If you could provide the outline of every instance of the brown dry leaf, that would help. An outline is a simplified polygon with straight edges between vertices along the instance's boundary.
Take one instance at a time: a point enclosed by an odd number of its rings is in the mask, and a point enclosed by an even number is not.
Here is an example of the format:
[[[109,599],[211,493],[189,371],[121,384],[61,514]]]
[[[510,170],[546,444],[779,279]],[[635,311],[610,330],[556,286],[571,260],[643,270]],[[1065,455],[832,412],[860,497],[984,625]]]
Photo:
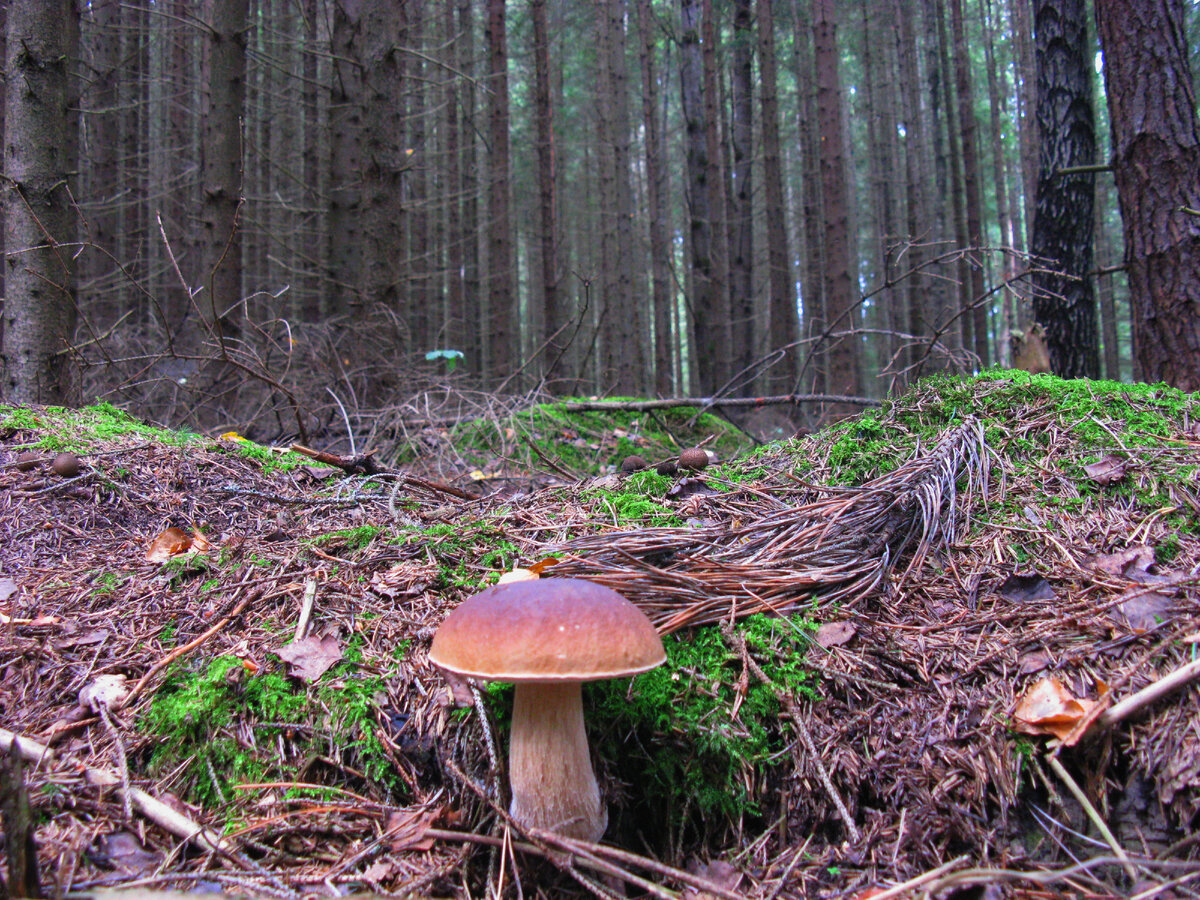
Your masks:
[[[546,569],[558,564],[560,560],[558,557],[550,556],[544,558],[528,567],[528,570],[533,573],[539,575],[545,571]]]
[[[111,711],[120,703],[128,693],[126,686],[127,677],[123,674],[99,674],[81,690],[78,699],[80,706],[93,712],[99,713],[102,708]]]
[[[1171,598],[1162,592],[1140,588],[1136,588],[1125,592],[1122,596],[1121,602],[1114,608],[1115,618],[1125,623],[1134,633],[1141,633],[1151,630],[1168,618],[1173,604]]]
[[[163,531],[153,539],[148,548],[145,557],[148,562],[157,563],[164,563],[172,557],[186,552],[192,545],[192,539],[182,529],[172,526]]]
[[[191,547],[198,552],[208,552],[214,548],[214,544],[194,525],[192,525]]]
[[[1014,711],[1014,717],[1017,723],[1016,730],[1022,733],[1036,735],[1051,735],[1064,741],[1096,705],[1097,701],[1075,697],[1057,678],[1047,677],[1039,680],[1023,694]]]
[[[732,865],[721,860],[716,860],[706,863],[692,857],[685,866],[688,872],[711,883],[714,887],[730,893],[736,893],[742,880],[742,874]],[[688,900],[707,900],[717,895],[688,885],[682,896]]]
[[[419,850],[426,851],[434,847],[434,839],[425,835],[438,816],[438,810],[417,810],[395,810],[388,816],[387,829],[389,836],[389,847],[392,852],[407,850]]]
[[[448,687],[447,696],[445,704],[457,708],[468,708],[474,706],[474,695],[466,678],[454,672],[447,670],[441,670]]]
[[[396,864],[389,860],[379,860],[370,865],[359,877],[365,882],[376,887],[381,886],[383,882],[388,881],[396,874],[397,870]]]
[[[438,571],[434,565],[411,562],[399,562],[383,572],[376,573],[371,579],[370,584],[371,590],[392,600],[402,596],[414,596],[419,594],[432,583]]]
[[[1049,666],[1051,661],[1049,655],[1043,650],[1039,650],[1024,655],[1020,658],[1018,669],[1019,674],[1026,675],[1032,674]]]
[[[822,624],[818,629],[815,635],[815,642],[820,646],[827,649],[837,646],[841,646],[847,643],[855,637],[857,630],[854,625],[846,621],[837,621]]]
[[[342,659],[342,651],[336,638],[330,635],[320,637],[310,636],[286,645],[274,651],[281,659],[288,663],[291,674],[309,683],[314,683],[330,668]]]
[[[1013,573],[1001,584],[996,588],[996,593],[1005,600],[1016,603],[1025,603],[1040,600],[1050,600],[1055,598],[1054,590],[1044,578],[1034,571],[1028,574],[1018,573]]]
[[[157,869],[162,860],[162,853],[145,850],[136,836],[125,830],[101,836],[96,841],[97,851],[89,855],[95,862],[130,875],[141,875],[151,873]]]
[[[1084,467],[1085,473],[1096,483],[1102,486],[1112,484],[1124,479],[1126,472],[1126,461],[1114,454],[1110,454],[1100,460]]]
[[[1109,554],[1097,554],[1087,558],[1086,563],[1103,574],[1126,579],[1140,584],[1155,584],[1170,581],[1170,577],[1150,570],[1155,566],[1155,549],[1147,545],[1135,545],[1124,550]]]

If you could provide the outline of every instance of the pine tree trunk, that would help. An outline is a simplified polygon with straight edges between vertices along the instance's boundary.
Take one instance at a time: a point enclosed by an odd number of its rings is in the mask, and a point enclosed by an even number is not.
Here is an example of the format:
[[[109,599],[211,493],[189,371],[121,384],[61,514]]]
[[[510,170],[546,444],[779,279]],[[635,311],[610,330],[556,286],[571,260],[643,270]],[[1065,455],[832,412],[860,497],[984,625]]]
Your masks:
[[[520,359],[519,335],[516,325],[515,256],[511,214],[510,185],[509,93],[507,70],[508,62],[505,0],[488,0],[486,34],[488,53],[488,132],[491,144],[488,162],[488,293],[487,334],[488,360],[486,372],[491,379],[501,381],[513,373]]]
[[[746,378],[757,356],[756,338],[756,306],[754,293],[753,202],[753,45],[751,0],[734,0],[731,88],[731,128],[733,192],[730,213],[730,266],[732,375],[740,377],[736,391],[742,394],[756,393],[756,379]]]
[[[328,279],[331,298],[324,301],[325,312],[339,315],[363,306],[364,218],[362,194],[363,160],[362,68],[363,50],[359,4],[349,4],[341,0],[333,0],[331,32],[332,74],[329,112],[330,146],[328,204]]]
[[[716,339],[712,363],[714,378],[713,391],[723,387],[731,376],[731,317],[729,283],[729,249],[725,173],[720,132],[722,118],[718,78],[718,61],[717,52],[718,32],[712,0],[701,0],[702,19],[701,24],[703,38],[701,46],[703,77],[704,131],[708,172],[704,181],[709,194],[712,235],[712,278],[714,288],[712,298],[715,305],[711,311],[712,331]]]
[[[818,88],[817,114],[821,137],[821,176],[825,272],[824,276],[828,333],[855,332],[857,323],[857,303],[849,222],[849,203],[847,165],[845,154],[845,125],[834,0],[817,0],[814,4],[814,49]],[[860,391],[858,337],[852,336],[830,337],[828,389],[835,394],[856,395]]]
[[[246,75],[246,22],[249,0],[208,0],[208,76],[204,92],[201,178],[202,190],[200,265],[206,299],[201,305],[206,309],[217,338],[236,336],[242,330],[243,304],[243,242],[240,216],[243,199],[243,133]]]
[[[780,146],[780,118],[778,102],[776,49],[772,0],[756,0],[760,78],[763,179],[764,183],[768,272],[768,351],[781,347],[788,347],[786,355],[767,375],[769,393],[792,392],[798,373],[797,361],[801,352],[795,286],[788,246],[788,228],[783,186],[783,171]]]
[[[47,0],[43,2],[8,4],[5,41],[4,178],[3,184],[4,244],[11,254],[5,257],[5,289],[0,366],[0,397],[11,403],[69,403],[77,400],[77,384],[68,358],[57,356],[71,341],[75,323],[73,251],[68,245],[75,240],[75,227],[66,185],[76,161],[69,157],[68,57],[66,21],[76,15],[71,0]]]
[[[1200,390],[1200,132],[1187,54],[1183,0],[1098,0],[1095,12],[1105,60],[1104,72],[1112,132],[1113,162],[1125,237],[1125,257],[1130,287],[1135,352],[1146,380],[1161,380],[1186,391]]]
[[[656,37],[652,22],[651,0],[636,0],[638,29],[642,40],[640,59],[642,82],[642,119],[645,132],[644,148],[646,169],[649,247],[651,268],[651,292],[654,329],[654,350],[655,390],[664,397],[675,393],[674,361],[679,340],[672,334],[671,321],[672,288],[669,263],[671,250],[668,240],[667,172],[659,106],[658,77],[656,63]]]
[[[558,253],[557,166],[554,127],[554,108],[551,101],[550,39],[545,0],[532,0],[530,8],[534,37],[533,47],[535,71],[534,112],[537,140],[541,276],[543,319],[544,375],[552,389],[555,378],[564,370],[563,357],[570,335],[566,311],[560,288],[560,267]]]
[[[1092,286],[1095,173],[1059,174],[1060,169],[1094,164],[1095,142],[1085,8],[1083,0],[1037,0],[1035,7],[1035,35],[1038,63],[1037,90],[1037,123],[1041,138],[1038,184],[1031,248],[1036,269],[1032,277],[1034,316],[1044,328],[1052,372],[1062,377],[1099,377],[1099,364],[1095,301]]]

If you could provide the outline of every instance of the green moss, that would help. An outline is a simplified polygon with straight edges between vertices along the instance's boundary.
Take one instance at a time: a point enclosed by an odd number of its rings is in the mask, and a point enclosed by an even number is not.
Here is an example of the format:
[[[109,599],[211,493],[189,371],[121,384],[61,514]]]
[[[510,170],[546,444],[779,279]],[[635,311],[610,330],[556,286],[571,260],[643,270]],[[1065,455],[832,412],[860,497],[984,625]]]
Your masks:
[[[624,477],[617,488],[597,488],[581,491],[581,499],[598,503],[606,520],[622,523],[635,523],[646,526],[674,526],[682,523],[673,509],[660,502],[674,481],[651,471],[643,471]]]
[[[346,652],[348,659],[331,669],[317,685],[306,688],[276,671],[248,675],[239,659],[223,656],[212,660],[204,671],[174,671],[158,691],[139,724],[147,734],[157,739],[147,764],[152,774],[172,773],[179,790],[190,799],[209,807],[225,806],[240,798],[233,789],[237,784],[293,779],[299,757],[340,752],[373,782],[395,785],[386,752],[375,735],[375,711],[386,692],[384,675],[361,673],[353,659],[361,656],[361,636],[357,645],[352,638]],[[296,756],[281,761],[278,748],[283,737]]]
[[[384,532],[384,527],[372,525],[365,525],[356,527],[337,530],[306,540],[305,543],[316,546],[331,547],[340,551],[353,552],[362,550]]]
[[[442,588],[455,587],[474,592],[496,579],[500,573],[514,567],[519,556],[519,549],[507,536],[503,526],[494,520],[482,519],[471,523],[440,524],[424,527],[405,527],[391,540],[402,546],[419,545],[424,553],[431,554],[439,569],[438,586]],[[503,516],[503,511],[499,510],[496,515]]]

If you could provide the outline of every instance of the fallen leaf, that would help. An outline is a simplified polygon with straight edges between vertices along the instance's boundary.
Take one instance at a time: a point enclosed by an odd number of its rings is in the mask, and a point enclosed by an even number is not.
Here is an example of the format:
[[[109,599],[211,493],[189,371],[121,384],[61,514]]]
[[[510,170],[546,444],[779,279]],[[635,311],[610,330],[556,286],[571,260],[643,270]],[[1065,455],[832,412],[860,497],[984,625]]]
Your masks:
[[[1020,658],[1018,669],[1019,674],[1026,675],[1032,674],[1046,668],[1050,665],[1051,660],[1049,656],[1045,651],[1040,650],[1031,653],[1025,654]]]
[[[444,669],[442,673],[447,684],[447,699],[445,704],[458,708],[468,708],[474,706],[474,694],[467,679],[456,673]]]
[[[181,529],[173,526],[167,528],[154,538],[147,550],[145,557],[148,562],[157,563],[163,563],[175,556],[185,552],[192,546],[192,539]]]
[[[1041,600],[1051,600],[1055,598],[1054,590],[1042,576],[1035,572],[1026,574],[1016,573],[1009,575],[1002,584],[997,587],[996,593],[1005,600],[1016,603],[1024,603]]]
[[[418,809],[416,810],[396,810],[389,815],[387,823],[390,851],[395,852],[403,850],[430,850],[434,845],[434,839],[426,836],[427,830],[431,827],[438,814],[437,810]]]
[[[139,875],[156,871],[162,860],[162,853],[145,850],[135,835],[125,831],[120,831],[100,836],[96,842],[96,850],[88,854],[95,863],[132,875]]]
[[[330,668],[342,659],[342,651],[336,638],[330,635],[320,637],[310,636],[283,646],[274,652],[289,665],[290,673],[304,681],[314,683]]]
[[[382,882],[390,880],[397,870],[396,864],[389,860],[379,860],[370,865],[359,877],[365,882],[376,887],[380,887]]]
[[[828,649],[832,647],[844,645],[854,638],[857,632],[854,625],[846,621],[824,623],[818,628],[814,639],[819,646]]]
[[[1085,472],[1091,480],[1100,485],[1108,485],[1122,480],[1126,474],[1126,461],[1114,454],[1110,454],[1100,460],[1084,467]]]
[[[18,590],[18,586],[15,580],[10,577],[0,575],[0,602],[6,601],[11,597],[16,594]]]
[[[549,556],[529,566],[529,571],[539,575],[548,568],[558,564],[560,560],[557,557]]]
[[[705,863],[696,858],[692,858],[686,863],[686,868],[689,873],[707,881],[714,887],[729,893],[736,893],[742,880],[742,874],[732,865],[719,859]],[[689,900],[705,900],[716,895],[689,885],[685,890],[683,896]]]
[[[1064,741],[1096,705],[1097,701],[1075,697],[1056,677],[1044,677],[1034,684],[1022,695],[1014,712],[1017,732],[1035,735],[1051,735]]]
[[[191,540],[191,548],[198,552],[206,552],[212,550],[214,546],[212,542],[197,528],[193,525]]]
[[[1136,588],[1125,592],[1121,601],[1114,609],[1117,618],[1125,623],[1134,633],[1141,633],[1151,630],[1167,619],[1172,606],[1172,599],[1164,593],[1144,588]]]
[[[1135,545],[1124,550],[1109,554],[1096,554],[1085,559],[1088,565],[1103,574],[1143,584],[1155,584],[1170,581],[1170,577],[1156,572],[1150,572],[1155,566],[1155,549],[1147,545]]]
[[[124,674],[103,674],[97,676],[82,689],[79,695],[79,704],[84,708],[98,714],[102,709],[112,710],[129,692],[125,685],[127,678]]]
[[[540,578],[539,574],[534,572],[530,569],[522,568],[516,568],[512,570],[502,573],[497,580],[496,584],[505,584],[537,580]]]
[[[375,592],[392,599],[402,596],[413,596],[419,594],[432,583],[437,574],[437,569],[434,565],[412,562],[399,562],[383,572],[377,573],[371,578],[370,587]]]

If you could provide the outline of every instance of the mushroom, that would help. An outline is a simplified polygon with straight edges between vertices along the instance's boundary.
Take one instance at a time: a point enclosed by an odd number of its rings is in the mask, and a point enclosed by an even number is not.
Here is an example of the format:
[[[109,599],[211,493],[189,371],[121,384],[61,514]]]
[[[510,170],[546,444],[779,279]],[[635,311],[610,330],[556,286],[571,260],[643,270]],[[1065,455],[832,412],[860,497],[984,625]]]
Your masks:
[[[680,453],[678,464],[680,468],[696,471],[704,468],[709,465],[710,461],[709,455],[703,448],[696,447],[686,449]]]
[[[432,663],[453,673],[474,678],[515,683],[509,763],[512,817],[523,825],[590,841],[598,840],[607,827],[607,815],[591,764],[582,708],[581,682],[631,676],[652,669],[666,660],[663,645],[652,623],[637,607],[611,589],[582,579],[549,578],[495,585],[467,599],[448,616],[434,636],[429,656]]]

